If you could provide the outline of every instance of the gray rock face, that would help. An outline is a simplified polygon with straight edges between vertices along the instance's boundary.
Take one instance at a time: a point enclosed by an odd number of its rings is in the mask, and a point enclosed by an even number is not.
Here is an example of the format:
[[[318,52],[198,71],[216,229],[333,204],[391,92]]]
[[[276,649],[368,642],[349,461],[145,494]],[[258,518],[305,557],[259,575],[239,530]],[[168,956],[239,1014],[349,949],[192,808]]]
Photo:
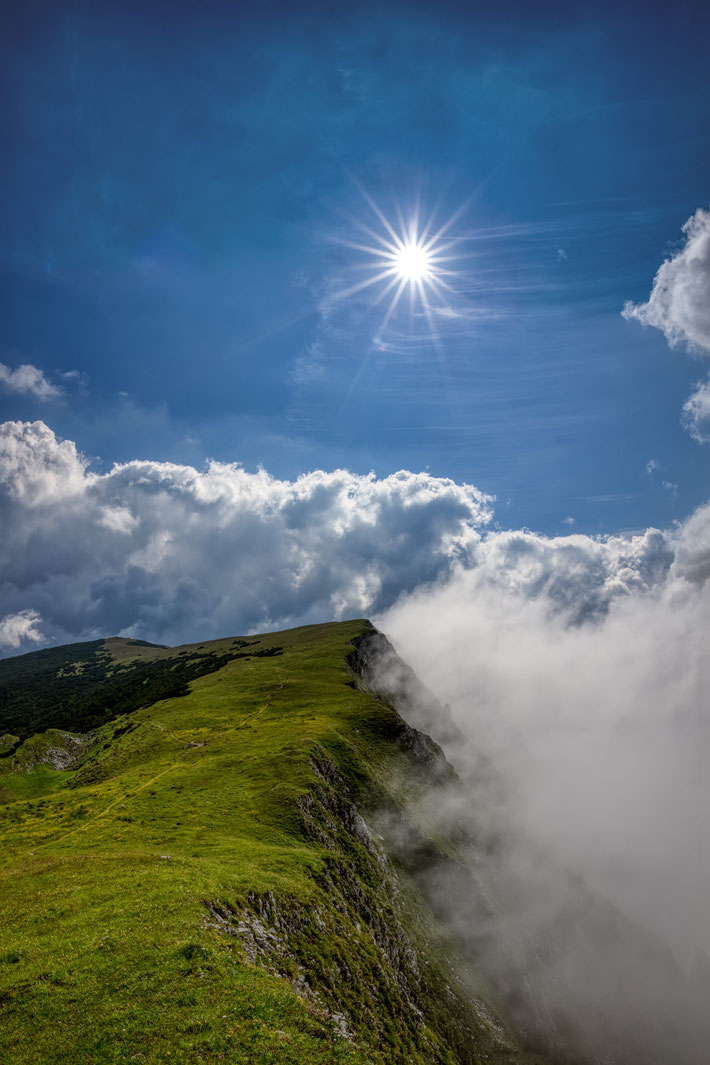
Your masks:
[[[358,685],[394,706],[410,726],[425,733],[423,741],[443,757],[440,745],[452,748],[463,739],[453,720],[449,708],[438,700],[431,691],[424,686],[413,671],[399,656],[387,638],[377,630],[373,629],[352,641],[354,649],[349,658],[348,663],[358,679]]]
[[[95,733],[81,735],[57,729],[49,729],[44,732],[36,734],[23,742],[12,754],[11,769],[22,771],[28,771],[40,765],[46,765],[55,770],[63,770],[71,768],[77,764],[94,739]]]
[[[425,1022],[419,1000],[421,982],[416,952],[403,928],[394,905],[399,890],[393,868],[359,812],[340,771],[322,748],[316,746],[310,756],[315,779],[309,791],[297,800],[306,834],[328,853],[319,879],[331,905],[276,897],[273,892],[250,893],[240,908],[217,900],[206,903],[212,927],[236,938],[250,964],[261,964],[275,974],[289,978],[296,991],[318,1006],[340,1035],[348,1040],[362,1023],[377,1030],[395,1022],[416,1039]]]

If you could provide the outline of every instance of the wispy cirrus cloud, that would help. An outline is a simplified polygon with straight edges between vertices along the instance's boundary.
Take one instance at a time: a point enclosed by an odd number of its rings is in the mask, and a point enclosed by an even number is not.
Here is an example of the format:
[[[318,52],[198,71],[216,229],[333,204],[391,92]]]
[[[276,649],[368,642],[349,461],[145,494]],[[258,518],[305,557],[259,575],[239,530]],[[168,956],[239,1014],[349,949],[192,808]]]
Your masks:
[[[694,439],[700,443],[710,443],[710,378],[698,383],[683,407],[682,423]]]

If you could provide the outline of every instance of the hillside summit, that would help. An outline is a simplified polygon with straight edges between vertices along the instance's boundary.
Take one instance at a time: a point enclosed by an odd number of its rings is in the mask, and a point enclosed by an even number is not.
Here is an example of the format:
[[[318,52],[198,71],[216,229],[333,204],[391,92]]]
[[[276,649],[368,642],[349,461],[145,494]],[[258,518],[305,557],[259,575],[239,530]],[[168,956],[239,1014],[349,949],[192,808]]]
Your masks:
[[[528,1063],[552,1061],[514,1035],[500,1001],[469,964],[464,966],[417,887],[416,869],[456,861],[455,845],[428,825],[417,804],[424,792],[454,786],[456,777],[436,743],[406,722],[392,705],[369,689],[366,663],[383,639],[367,621],[359,620],[172,648],[116,638],[43,650],[0,662],[0,831],[2,854],[0,982],[3,1058],[6,1065],[153,1062],[333,1065]]]

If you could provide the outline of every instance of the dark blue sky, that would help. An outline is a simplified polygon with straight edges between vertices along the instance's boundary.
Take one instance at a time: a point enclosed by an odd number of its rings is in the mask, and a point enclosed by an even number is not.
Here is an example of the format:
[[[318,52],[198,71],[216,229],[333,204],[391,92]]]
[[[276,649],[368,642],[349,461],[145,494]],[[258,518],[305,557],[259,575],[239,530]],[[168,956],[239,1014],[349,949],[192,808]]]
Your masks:
[[[208,457],[263,466],[280,477],[343,465],[357,472],[429,469],[496,494],[498,522],[557,534],[570,515],[581,532],[668,525],[707,498],[708,451],[680,428],[680,410],[703,367],[619,313],[625,300],[646,300],[657,268],[681,237],[681,225],[710,199],[710,81],[707,70],[708,15],[705,3],[679,4],[669,13],[649,4],[359,4],[352,8],[298,4],[97,4],[8,5],[2,23],[2,299],[0,362],[33,364],[64,391],[61,400],[43,403],[13,393],[0,396],[1,418],[42,419],[106,468],[115,460],[149,458],[201,464]],[[334,303],[331,295],[349,284],[363,257],[337,241],[358,240],[358,222],[378,225],[357,184],[392,218],[398,200],[406,216],[416,197],[443,222],[465,204],[451,230],[461,254],[435,346],[421,316],[395,318],[382,333],[383,306],[371,306],[370,291]]]

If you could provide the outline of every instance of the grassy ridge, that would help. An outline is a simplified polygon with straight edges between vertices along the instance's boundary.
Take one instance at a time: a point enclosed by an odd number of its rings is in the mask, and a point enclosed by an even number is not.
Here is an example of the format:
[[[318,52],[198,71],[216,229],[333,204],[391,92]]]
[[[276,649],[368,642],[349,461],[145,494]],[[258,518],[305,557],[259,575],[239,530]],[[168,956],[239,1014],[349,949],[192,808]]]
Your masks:
[[[282,650],[276,646],[262,646],[258,640],[237,639],[186,648],[164,648],[138,641],[115,638],[48,649],[0,661],[0,733],[21,739],[48,728],[68,729],[85,732],[125,714],[167,698],[188,695],[190,682],[218,669],[233,659],[278,655]],[[0,752],[7,755],[7,743]]]
[[[389,706],[354,688],[345,662],[350,643],[369,623],[312,626],[260,638],[247,658],[230,657],[231,640],[200,646],[199,651],[222,657],[218,668],[190,682],[189,694],[160,700],[100,726],[77,769],[55,769],[22,760],[23,747],[0,762],[0,845],[2,849],[0,983],[4,1062],[19,1063],[232,1062],[253,1065],[331,1063],[520,1062],[530,1060],[460,997],[447,970],[418,901],[393,888],[392,877],[357,822],[353,801],[406,803],[420,788],[416,768],[393,741],[402,722]],[[426,953],[426,966],[405,956],[410,942]],[[176,655],[166,649],[140,661],[163,663]],[[256,658],[252,652],[279,645],[284,653]]]

